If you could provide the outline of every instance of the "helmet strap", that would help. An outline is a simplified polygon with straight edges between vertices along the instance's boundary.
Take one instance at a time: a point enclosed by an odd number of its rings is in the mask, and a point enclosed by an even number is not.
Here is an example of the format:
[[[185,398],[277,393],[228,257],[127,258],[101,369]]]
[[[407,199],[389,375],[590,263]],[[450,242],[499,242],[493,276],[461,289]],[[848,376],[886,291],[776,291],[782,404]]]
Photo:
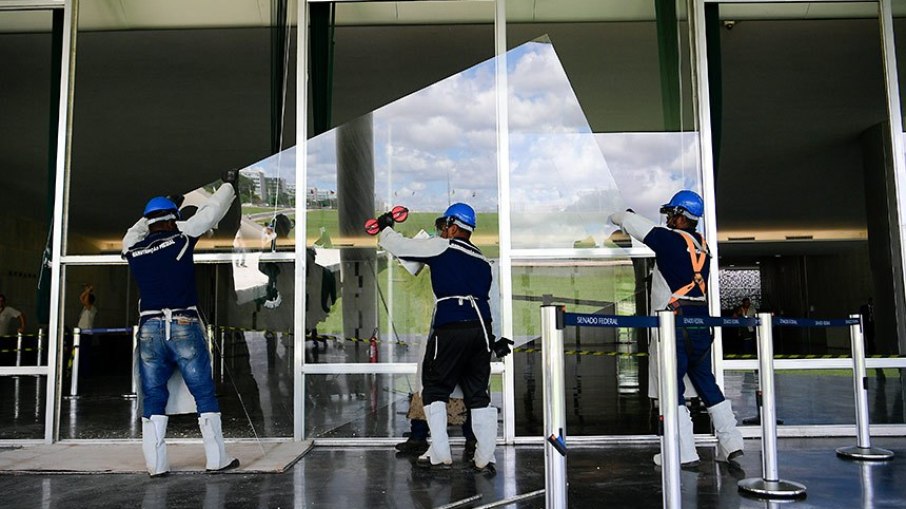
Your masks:
[[[162,216],[153,218],[148,220],[147,224],[150,225],[161,222],[175,220],[177,219],[176,215],[172,214],[167,214]]]

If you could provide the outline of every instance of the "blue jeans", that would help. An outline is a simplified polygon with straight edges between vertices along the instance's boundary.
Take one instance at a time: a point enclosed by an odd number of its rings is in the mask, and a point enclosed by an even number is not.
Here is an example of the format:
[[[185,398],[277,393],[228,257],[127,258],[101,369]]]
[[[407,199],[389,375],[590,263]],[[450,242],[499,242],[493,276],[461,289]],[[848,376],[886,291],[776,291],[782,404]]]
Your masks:
[[[678,327],[676,329],[676,344],[678,387],[679,405],[685,405],[684,393],[685,391],[684,376],[688,374],[690,380],[706,407],[710,407],[724,401],[725,397],[717,384],[711,368],[711,347],[713,338],[709,327]],[[708,307],[704,305],[696,305],[683,305],[679,308],[678,315],[689,317],[708,317]]]
[[[139,331],[140,372],[143,395],[143,416],[164,415],[169,396],[167,382],[177,367],[180,371],[190,392],[194,396],[198,413],[219,412],[219,405],[215,395],[215,388],[212,376],[210,356],[205,340],[204,330],[198,317],[174,316],[170,324],[170,340],[166,339],[165,320],[161,318],[150,318],[141,325]]]

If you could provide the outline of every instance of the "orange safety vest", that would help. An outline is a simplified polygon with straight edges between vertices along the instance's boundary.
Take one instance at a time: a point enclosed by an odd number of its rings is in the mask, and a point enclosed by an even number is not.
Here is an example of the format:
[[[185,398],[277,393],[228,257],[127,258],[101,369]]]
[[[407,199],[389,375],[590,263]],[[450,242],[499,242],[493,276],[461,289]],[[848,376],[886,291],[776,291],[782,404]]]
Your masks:
[[[691,282],[675,291],[672,295],[668,305],[672,307],[681,298],[687,294],[698,285],[704,297],[707,291],[705,280],[701,273],[708,255],[707,243],[702,236],[701,250],[699,250],[694,238],[690,233],[680,230],[673,230],[682,236],[686,242],[694,275]]]

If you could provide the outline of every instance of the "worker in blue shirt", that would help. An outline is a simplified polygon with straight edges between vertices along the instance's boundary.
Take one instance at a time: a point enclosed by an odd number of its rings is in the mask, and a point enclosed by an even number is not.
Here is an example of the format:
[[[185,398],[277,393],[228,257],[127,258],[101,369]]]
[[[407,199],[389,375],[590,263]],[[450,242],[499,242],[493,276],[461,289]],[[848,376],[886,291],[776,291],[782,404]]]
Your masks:
[[[476,225],[476,216],[473,207],[463,203],[454,203],[434,223],[438,235],[432,238],[412,239],[404,237],[393,229],[393,219],[388,213],[377,219],[381,228],[380,245],[403,262],[428,265],[435,298],[434,314],[425,356],[422,362],[422,399],[432,439],[429,449],[417,459],[420,466],[432,468],[448,468],[453,464],[447,432],[447,402],[456,385],[461,387],[466,406],[470,409],[472,427],[477,443],[472,462],[475,471],[491,474],[496,473],[494,452],[497,434],[497,408],[490,405],[489,386],[491,353],[506,355],[496,348],[507,344],[493,341],[489,295],[492,283],[492,268],[488,261],[470,239]]]
[[[681,316],[708,317],[707,296],[708,269],[710,258],[705,238],[695,230],[704,210],[703,199],[692,190],[681,190],[659,209],[667,218],[666,227],[659,226],[632,211],[620,212],[610,215],[610,221],[619,226],[629,235],[650,247],[655,252],[655,267],[652,278],[651,307],[655,311],[670,310]],[[743,444],[730,403],[717,385],[711,367],[711,345],[713,338],[707,327],[678,327],[676,337],[677,367],[679,403],[679,439],[681,463],[685,466],[696,465],[700,460],[695,448],[692,420],[683,396],[685,387],[683,378],[687,375],[710,414],[718,440],[717,461],[727,462],[742,454]],[[660,454],[654,456],[654,462],[660,466]]]
[[[224,176],[225,182],[189,220],[181,221],[177,204],[167,197],[155,197],[148,202],[141,218],[127,232],[123,240],[123,256],[127,260],[140,292],[139,351],[139,366],[143,404],[142,429],[143,451],[149,473],[153,476],[166,474],[169,470],[165,440],[168,419],[166,408],[171,395],[167,386],[168,381],[177,369],[194,398],[203,439],[207,471],[219,471],[237,467],[240,462],[227,454],[223,441],[220,408],[216,397],[204,327],[198,311],[193,252],[199,237],[216,225],[228,211],[235,194],[237,171],[229,171]]]

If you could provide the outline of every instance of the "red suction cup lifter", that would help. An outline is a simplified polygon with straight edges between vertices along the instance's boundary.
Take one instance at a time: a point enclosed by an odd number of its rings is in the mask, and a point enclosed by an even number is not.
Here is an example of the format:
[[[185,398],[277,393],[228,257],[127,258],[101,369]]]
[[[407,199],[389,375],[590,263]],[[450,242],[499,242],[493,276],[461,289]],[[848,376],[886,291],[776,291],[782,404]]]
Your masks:
[[[371,218],[366,221],[364,225],[365,230],[367,234],[372,236],[377,235],[380,231],[377,219]]]
[[[406,221],[408,217],[409,211],[406,207],[402,206],[395,206],[391,211],[391,215],[394,221],[398,223]]]

